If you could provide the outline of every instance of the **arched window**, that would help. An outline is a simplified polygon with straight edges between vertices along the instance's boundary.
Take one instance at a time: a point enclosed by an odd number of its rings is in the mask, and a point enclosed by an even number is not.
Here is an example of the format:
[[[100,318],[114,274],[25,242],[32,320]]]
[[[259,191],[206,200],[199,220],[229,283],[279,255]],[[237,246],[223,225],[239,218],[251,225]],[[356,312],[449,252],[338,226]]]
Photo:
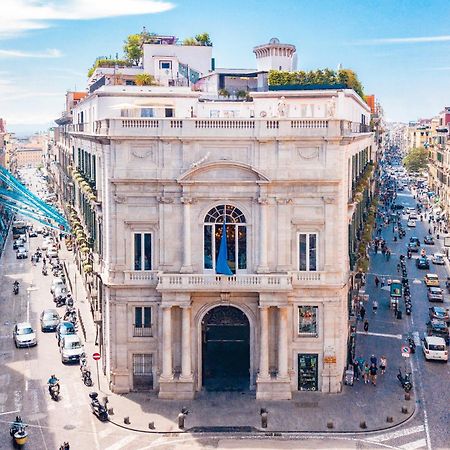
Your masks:
[[[219,252],[222,236],[224,220],[227,240],[227,262],[229,267],[234,274],[247,269],[247,245],[246,220],[244,215],[239,209],[232,205],[218,205],[210,210],[207,214],[204,221],[204,269],[215,271],[217,259]]]

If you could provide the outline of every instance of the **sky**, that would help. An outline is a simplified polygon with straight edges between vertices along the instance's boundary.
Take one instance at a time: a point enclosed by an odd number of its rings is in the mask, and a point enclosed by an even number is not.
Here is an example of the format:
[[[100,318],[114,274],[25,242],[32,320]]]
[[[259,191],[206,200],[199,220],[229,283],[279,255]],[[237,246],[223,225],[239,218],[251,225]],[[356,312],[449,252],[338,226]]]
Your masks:
[[[46,129],[63,112],[65,91],[86,89],[87,73],[97,56],[123,55],[123,42],[129,34],[139,33],[144,25],[149,32],[179,36],[180,40],[202,32],[209,32],[214,45],[213,53],[217,67],[242,68],[256,68],[252,48],[274,37],[297,46],[298,69],[337,68],[338,64],[356,71],[368,94],[375,94],[390,121],[406,121],[435,116],[450,102],[450,0],[220,0],[173,0],[167,1],[136,0],[0,0],[0,116],[6,119],[10,131],[31,131]]]

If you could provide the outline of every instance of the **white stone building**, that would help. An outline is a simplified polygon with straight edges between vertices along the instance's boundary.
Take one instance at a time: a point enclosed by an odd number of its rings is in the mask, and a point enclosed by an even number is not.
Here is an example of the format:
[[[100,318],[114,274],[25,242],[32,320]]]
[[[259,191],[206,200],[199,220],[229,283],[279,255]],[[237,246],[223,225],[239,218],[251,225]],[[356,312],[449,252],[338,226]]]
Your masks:
[[[91,281],[100,328],[104,369],[115,393],[141,389],[157,389],[161,398],[190,398],[203,389],[252,389],[260,399],[288,399],[298,390],[339,392],[347,360],[349,267],[348,228],[352,212],[352,188],[372,156],[372,134],[364,132],[371,111],[353,90],[275,91],[252,93],[253,101],[232,102],[204,101],[200,93],[181,87],[103,86],[73,108],[74,126],[61,134],[70,137],[69,160],[95,188],[97,201],[89,201],[75,182],[74,204],[84,218],[95,246],[94,270],[100,277]],[[233,276],[216,275],[216,265],[225,217],[229,265]]]

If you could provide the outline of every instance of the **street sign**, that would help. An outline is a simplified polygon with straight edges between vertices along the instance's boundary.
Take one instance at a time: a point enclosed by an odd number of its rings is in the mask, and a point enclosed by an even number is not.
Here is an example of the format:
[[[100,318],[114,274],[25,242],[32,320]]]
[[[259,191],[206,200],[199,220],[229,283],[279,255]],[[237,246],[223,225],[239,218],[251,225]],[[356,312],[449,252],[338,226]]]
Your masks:
[[[328,364],[335,364],[336,362],[336,356],[325,356],[324,358],[324,362]]]
[[[92,354],[92,356],[95,361],[96,361],[100,360],[101,356],[100,353],[96,352]]]
[[[445,238],[444,236],[444,246],[446,247],[450,247],[450,237],[446,236]]]
[[[401,350],[402,356],[403,357],[408,358],[410,355],[410,348],[407,346],[402,346]]]

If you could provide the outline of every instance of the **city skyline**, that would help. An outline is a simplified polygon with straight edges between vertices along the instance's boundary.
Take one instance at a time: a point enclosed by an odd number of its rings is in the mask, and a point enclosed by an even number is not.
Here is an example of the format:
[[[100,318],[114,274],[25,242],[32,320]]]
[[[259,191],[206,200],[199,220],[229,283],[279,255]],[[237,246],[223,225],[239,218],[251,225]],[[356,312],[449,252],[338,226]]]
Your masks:
[[[222,6],[214,2],[205,6],[196,0],[180,2],[158,2],[145,0],[115,1],[113,9],[108,1],[98,1],[93,8],[85,1],[68,1],[56,7],[46,0],[37,4],[28,0],[6,0],[0,24],[0,116],[5,117],[9,128],[15,131],[42,129],[49,127],[64,108],[65,90],[85,90],[88,70],[97,56],[122,56],[123,41],[130,34],[141,32],[143,25],[151,32],[175,35],[182,39],[204,31],[209,32],[214,45],[213,53],[217,67],[252,68],[256,66],[252,48],[276,36],[283,42],[297,45],[298,69],[335,68],[340,64],[356,71],[368,94],[375,94],[385,110],[387,120],[405,122],[438,114],[447,104],[440,91],[448,82],[450,73],[450,58],[446,56],[450,41],[445,25],[449,14],[448,3],[439,0],[433,1],[433,7],[422,1],[395,3],[381,0],[376,6],[366,2],[353,3],[351,8],[343,8],[341,2],[322,1],[319,8],[306,2],[285,1],[277,12],[278,18],[274,22],[272,6],[263,2],[247,2],[243,5],[233,0]],[[432,29],[424,29],[424,23],[433,23]]]

